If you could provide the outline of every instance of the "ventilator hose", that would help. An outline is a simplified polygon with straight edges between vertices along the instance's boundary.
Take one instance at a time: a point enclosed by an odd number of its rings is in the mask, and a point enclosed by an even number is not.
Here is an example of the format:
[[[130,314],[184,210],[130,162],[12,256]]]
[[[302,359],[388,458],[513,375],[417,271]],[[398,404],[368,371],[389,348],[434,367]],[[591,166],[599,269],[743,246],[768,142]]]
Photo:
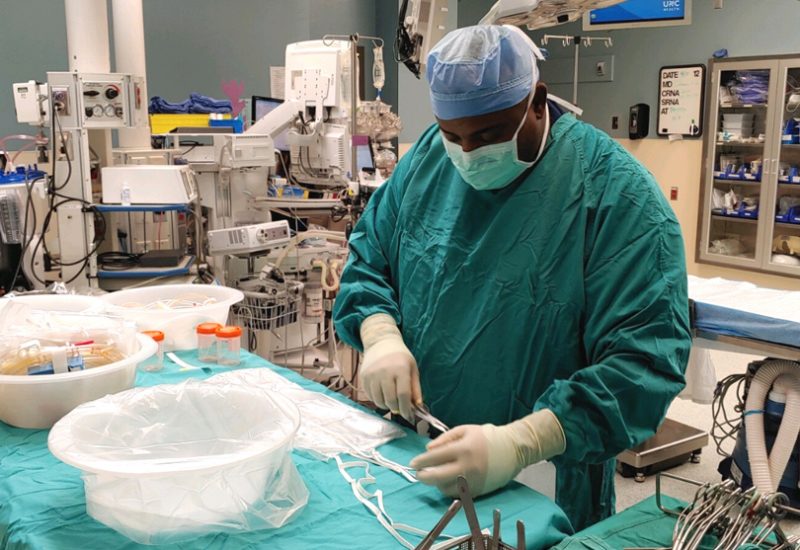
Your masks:
[[[786,400],[785,409],[776,439],[776,443],[772,448],[769,458],[770,471],[772,476],[773,485],[777,490],[795,447],[795,443],[800,433],[800,372],[796,372],[790,375],[782,375],[777,378],[773,386],[776,390],[786,394]],[[796,365],[796,370],[800,371],[800,365]],[[778,442],[786,443],[779,445]]]
[[[800,364],[790,361],[776,360],[765,363],[756,373],[750,385],[746,402],[744,422],[746,431],[746,443],[753,484],[761,494],[775,493],[800,430]],[[767,456],[764,420],[764,411],[768,390],[781,375],[787,375],[787,383],[790,389],[787,395],[787,402],[778,435],[771,451],[772,457]]]
[[[302,233],[298,233],[281,252],[274,262],[274,267],[279,268],[289,252],[298,246],[298,244],[307,239],[312,238],[323,238],[333,240],[338,240],[344,243],[347,243],[347,238],[343,233],[328,231],[311,230]]]

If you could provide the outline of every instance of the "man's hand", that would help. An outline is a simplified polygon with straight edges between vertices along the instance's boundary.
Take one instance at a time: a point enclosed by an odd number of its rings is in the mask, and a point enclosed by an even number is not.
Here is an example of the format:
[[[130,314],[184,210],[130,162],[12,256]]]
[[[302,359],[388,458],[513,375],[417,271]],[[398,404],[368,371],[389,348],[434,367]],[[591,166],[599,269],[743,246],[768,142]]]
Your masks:
[[[377,357],[371,354],[381,351],[380,347],[370,349],[365,355],[360,378],[361,386],[365,391],[370,400],[377,406],[399,414],[413,425],[414,421],[413,405],[422,403],[420,384],[416,362],[411,354],[407,349],[388,352]]]
[[[410,465],[417,470],[417,480],[430,485],[434,485],[444,494],[453,497],[457,496],[457,479],[460,475],[466,478],[473,496],[484,494],[504,486],[516,476],[524,467],[563,453],[566,448],[566,443],[560,422],[551,411],[543,409],[505,426],[485,425],[463,425],[447,432],[427,445],[427,452],[413,459]]]
[[[451,497],[458,497],[457,479],[460,475],[465,477],[473,496],[483,494],[489,469],[489,442],[484,432],[484,427],[477,425],[462,425],[444,433],[426,446],[427,452],[413,459],[410,466],[417,470],[417,479],[425,484],[434,485],[444,494]]]
[[[371,401],[381,408],[386,408],[396,414],[400,414],[413,425],[414,417],[413,406],[422,404],[422,394],[416,361],[404,342],[395,322],[390,316],[383,314],[376,314],[365,319],[361,326],[361,335],[364,348],[364,359],[359,378],[360,384]]]

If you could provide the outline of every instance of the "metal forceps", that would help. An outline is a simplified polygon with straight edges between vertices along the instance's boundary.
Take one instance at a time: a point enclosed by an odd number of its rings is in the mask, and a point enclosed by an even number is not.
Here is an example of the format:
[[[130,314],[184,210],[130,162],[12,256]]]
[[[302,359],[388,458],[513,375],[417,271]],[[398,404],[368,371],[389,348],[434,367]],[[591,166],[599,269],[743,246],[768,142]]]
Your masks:
[[[415,405],[413,410],[418,421],[426,421],[430,426],[443,433],[449,430],[450,428],[437,418],[431,414],[428,408],[425,404]]]

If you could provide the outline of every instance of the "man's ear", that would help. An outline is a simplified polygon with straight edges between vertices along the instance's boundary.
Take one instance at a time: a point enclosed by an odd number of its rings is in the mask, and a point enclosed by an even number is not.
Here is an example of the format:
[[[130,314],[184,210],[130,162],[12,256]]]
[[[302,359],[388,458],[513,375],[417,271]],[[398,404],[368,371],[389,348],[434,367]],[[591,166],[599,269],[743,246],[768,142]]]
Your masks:
[[[531,106],[538,119],[544,117],[546,107],[547,93],[548,93],[546,85],[542,82],[538,82],[535,88],[534,97]]]

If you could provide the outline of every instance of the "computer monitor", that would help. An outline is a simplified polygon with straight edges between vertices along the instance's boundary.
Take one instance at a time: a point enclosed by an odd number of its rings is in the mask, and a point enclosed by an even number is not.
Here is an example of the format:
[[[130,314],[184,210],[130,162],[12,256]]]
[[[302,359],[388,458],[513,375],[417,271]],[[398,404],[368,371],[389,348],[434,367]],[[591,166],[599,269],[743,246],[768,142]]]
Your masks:
[[[360,135],[353,136],[353,146],[356,147],[356,159],[357,167],[356,174],[362,170],[370,172],[375,170],[375,166],[372,148],[371,140],[368,136]]]
[[[583,24],[584,31],[635,28],[640,27],[658,27],[691,24],[692,0],[625,0],[624,2],[604,8],[590,10],[584,15]]]
[[[283,100],[269,97],[253,95],[251,103],[251,115],[252,123],[256,122],[283,103]],[[274,138],[274,146],[276,150],[285,151],[289,151],[289,146],[287,140],[287,136],[288,130],[286,130]]]

